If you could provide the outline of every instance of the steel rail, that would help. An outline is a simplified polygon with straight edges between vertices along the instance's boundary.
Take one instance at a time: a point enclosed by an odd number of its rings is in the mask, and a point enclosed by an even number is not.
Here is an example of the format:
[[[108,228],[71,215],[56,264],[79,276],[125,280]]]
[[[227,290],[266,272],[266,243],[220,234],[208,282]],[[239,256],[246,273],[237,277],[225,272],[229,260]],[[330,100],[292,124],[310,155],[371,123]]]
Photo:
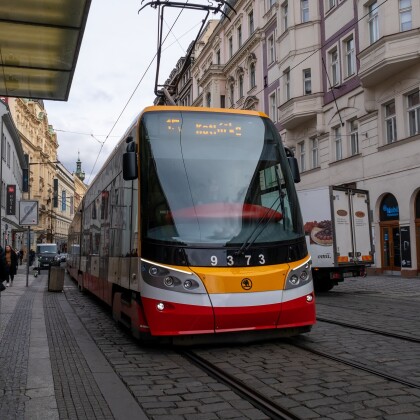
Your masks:
[[[236,393],[251,403],[255,407],[259,409],[272,419],[277,420],[301,420],[301,417],[295,415],[287,409],[276,403],[253,388],[249,387],[241,381],[216,366],[198,355],[192,351],[179,351],[179,354],[204,371],[210,376],[226,385]]]
[[[413,382],[405,379],[401,377],[389,374],[367,366],[357,362],[351,361],[347,359],[338,357],[322,351],[313,349],[306,345],[293,341],[293,339],[289,339],[289,343],[293,346],[297,347],[311,353],[349,366],[372,374],[382,378],[390,381],[399,383],[403,385],[418,389],[420,389],[420,383]]]
[[[396,333],[388,332],[380,330],[373,328],[360,326],[340,321],[333,320],[320,317],[316,317],[317,321],[333,324],[350,328],[363,331],[369,332],[388,337],[395,338],[416,343],[420,343],[420,338],[416,337],[412,337]]]

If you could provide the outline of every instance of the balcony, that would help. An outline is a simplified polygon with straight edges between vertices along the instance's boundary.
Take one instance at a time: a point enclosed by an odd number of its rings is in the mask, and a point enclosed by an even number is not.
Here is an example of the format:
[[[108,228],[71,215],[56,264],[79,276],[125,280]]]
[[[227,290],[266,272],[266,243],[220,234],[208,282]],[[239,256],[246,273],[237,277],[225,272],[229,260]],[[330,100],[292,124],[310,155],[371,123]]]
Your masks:
[[[283,127],[289,130],[293,129],[313,119],[316,119],[318,113],[322,112],[323,96],[322,92],[317,94],[307,95],[293,98],[288,101],[279,107],[279,121]]]
[[[220,79],[224,79],[225,77],[223,71],[224,66],[223,65],[211,64],[204,72],[200,80],[200,86],[203,87],[211,80],[215,78]]]
[[[359,53],[358,57],[360,61],[360,65],[359,76],[362,83],[365,88],[374,86],[397,74],[408,67],[420,63],[420,29],[415,29],[408,31],[389,35],[382,38]]]

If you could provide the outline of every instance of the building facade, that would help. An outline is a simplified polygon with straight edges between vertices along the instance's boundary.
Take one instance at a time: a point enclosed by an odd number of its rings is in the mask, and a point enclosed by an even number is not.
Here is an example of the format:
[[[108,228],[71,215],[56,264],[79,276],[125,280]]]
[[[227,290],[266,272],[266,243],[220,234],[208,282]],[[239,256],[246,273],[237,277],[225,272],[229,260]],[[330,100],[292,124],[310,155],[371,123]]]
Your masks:
[[[375,255],[374,271],[411,277],[420,275],[420,58],[420,3],[412,0],[397,0],[360,2],[356,0],[244,1],[231,2],[236,12],[212,25],[196,46],[189,74],[183,84],[191,83],[191,103],[196,106],[256,109],[263,111],[275,122],[285,144],[293,150],[299,162],[302,180],[297,189],[310,189],[322,186],[343,185],[369,191]]]
[[[32,231],[30,243],[30,247],[35,249],[36,243],[45,242],[57,243],[61,252],[66,252],[68,228],[74,215],[75,206],[79,204],[87,188],[83,182],[84,174],[81,170],[81,162],[78,158],[76,174],[70,172],[58,161],[58,139],[53,127],[49,124],[47,112],[42,100],[31,100],[20,98],[7,98],[13,120],[17,128],[24,153],[28,156],[29,177],[29,192],[24,194],[24,198],[38,201],[39,215],[39,222],[37,226],[31,227]]]
[[[420,202],[420,96],[420,64],[419,49],[420,3],[408,0],[390,0],[384,5],[374,1],[364,3],[351,0],[283,2],[279,7],[277,21],[280,82],[279,111],[280,132],[286,144],[294,149],[300,165],[302,180],[297,189],[308,189],[328,185],[344,185],[369,191],[372,214],[372,229],[375,246],[375,271],[412,276],[420,274],[420,230],[419,226]]]
[[[25,231],[19,224],[19,203],[22,197],[22,169],[25,165],[24,155],[22,146],[19,135],[9,111],[6,98],[0,98],[0,138],[1,144],[0,155],[0,178],[1,182],[0,201],[0,245],[4,248],[7,244],[18,250],[22,249],[25,243]]]

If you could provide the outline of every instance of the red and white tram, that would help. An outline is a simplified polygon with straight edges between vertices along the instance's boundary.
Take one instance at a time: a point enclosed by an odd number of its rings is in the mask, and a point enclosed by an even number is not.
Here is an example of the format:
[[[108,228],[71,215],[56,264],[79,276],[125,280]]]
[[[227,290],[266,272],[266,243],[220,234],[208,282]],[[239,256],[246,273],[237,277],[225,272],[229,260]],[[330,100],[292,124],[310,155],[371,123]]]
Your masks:
[[[128,130],[90,186],[72,223],[69,236],[67,269],[82,289],[87,289],[112,307],[114,317],[131,328],[136,336],[166,337],[196,340],[205,337],[211,340],[250,337],[288,336],[309,331],[315,320],[315,307],[310,258],[308,254],[294,180],[298,176],[295,158],[287,156],[275,127],[265,114],[252,111],[165,106],[146,108]]]

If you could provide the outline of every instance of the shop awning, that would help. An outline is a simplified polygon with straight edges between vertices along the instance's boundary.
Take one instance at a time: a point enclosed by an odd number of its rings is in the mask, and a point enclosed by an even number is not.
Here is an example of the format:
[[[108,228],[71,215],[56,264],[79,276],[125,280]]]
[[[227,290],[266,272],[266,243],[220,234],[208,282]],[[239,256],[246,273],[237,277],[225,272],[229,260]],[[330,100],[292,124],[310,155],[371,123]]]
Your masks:
[[[92,0],[0,0],[0,96],[19,97],[38,99],[67,100],[70,90],[90,6]]]

